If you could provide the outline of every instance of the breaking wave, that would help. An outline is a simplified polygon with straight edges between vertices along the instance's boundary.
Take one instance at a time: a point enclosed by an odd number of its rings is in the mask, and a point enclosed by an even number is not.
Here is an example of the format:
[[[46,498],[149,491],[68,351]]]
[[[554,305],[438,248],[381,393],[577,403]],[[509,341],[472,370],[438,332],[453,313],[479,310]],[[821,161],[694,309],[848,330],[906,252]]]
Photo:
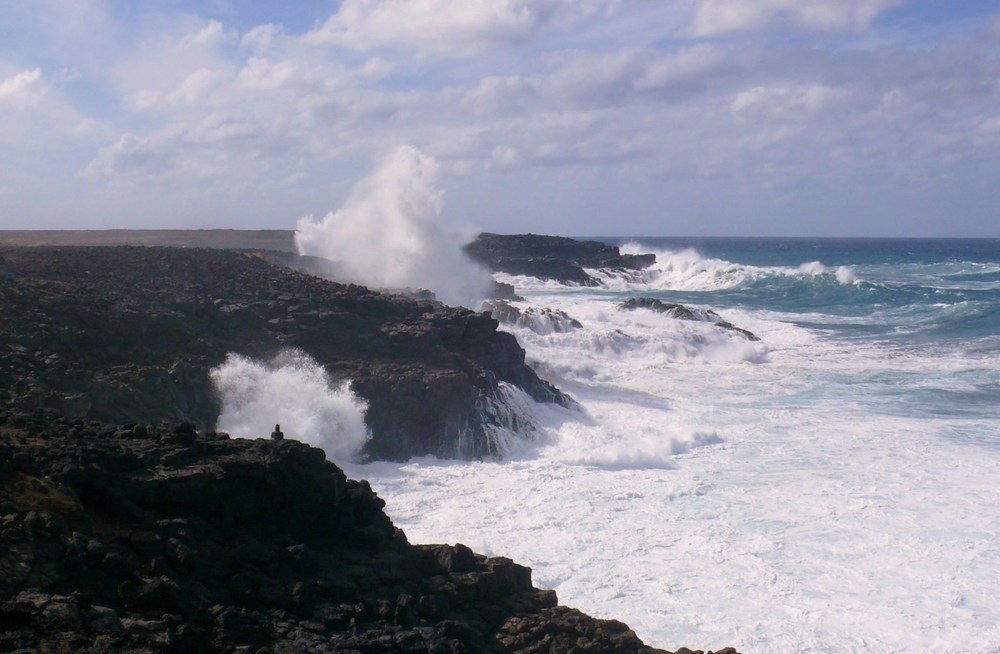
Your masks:
[[[238,437],[251,438],[266,437],[278,423],[287,437],[311,444],[324,450],[328,459],[335,461],[355,459],[370,436],[363,418],[368,405],[349,390],[347,383],[334,383],[321,365],[301,351],[287,350],[268,362],[257,361],[231,352],[224,363],[210,371],[211,379],[222,401],[222,409],[216,428]]]
[[[482,421],[486,442],[487,455],[503,460],[515,458],[525,453],[528,445],[537,441],[542,432],[535,411],[536,404],[533,399],[520,389],[506,382],[499,382],[496,393],[492,395],[482,395],[477,402],[477,410]],[[459,442],[459,452],[465,454],[472,444]]]

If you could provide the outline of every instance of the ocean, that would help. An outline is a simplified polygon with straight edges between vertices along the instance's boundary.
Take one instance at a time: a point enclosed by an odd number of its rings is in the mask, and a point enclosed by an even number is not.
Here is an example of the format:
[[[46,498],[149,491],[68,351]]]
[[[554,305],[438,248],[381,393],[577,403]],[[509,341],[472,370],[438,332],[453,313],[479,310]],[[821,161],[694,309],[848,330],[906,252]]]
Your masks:
[[[594,615],[624,620],[648,643],[661,647],[738,648],[743,652],[1000,652],[1000,240],[718,239],[637,238],[609,240],[629,252],[656,252],[658,262],[642,272],[591,271],[602,283],[596,287],[572,287],[525,277],[494,275],[525,298],[517,307],[561,310],[577,324],[550,313],[511,327],[538,373],[577,399],[578,410],[535,404],[512,389],[509,402],[530,428],[497,435],[506,453],[501,460],[465,462],[430,459],[346,466],[350,475],[368,479],[412,542],[462,542],[483,553],[507,556],[532,567],[536,585],[557,590],[560,601]],[[761,340],[707,322],[678,320],[646,309],[623,311],[617,305],[639,296],[711,311]]]

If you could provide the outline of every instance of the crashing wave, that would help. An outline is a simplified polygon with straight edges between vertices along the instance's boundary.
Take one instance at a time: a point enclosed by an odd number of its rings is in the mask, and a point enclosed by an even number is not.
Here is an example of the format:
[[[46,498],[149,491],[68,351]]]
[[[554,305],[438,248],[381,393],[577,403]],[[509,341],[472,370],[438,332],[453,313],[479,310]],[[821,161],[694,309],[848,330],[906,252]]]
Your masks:
[[[538,421],[534,413],[535,402],[525,392],[513,385],[506,382],[499,382],[494,393],[484,393],[477,399],[476,410],[482,426],[481,439],[468,428],[461,434],[456,445],[456,457],[462,459],[509,459],[517,455],[530,443],[536,441],[541,431]]]

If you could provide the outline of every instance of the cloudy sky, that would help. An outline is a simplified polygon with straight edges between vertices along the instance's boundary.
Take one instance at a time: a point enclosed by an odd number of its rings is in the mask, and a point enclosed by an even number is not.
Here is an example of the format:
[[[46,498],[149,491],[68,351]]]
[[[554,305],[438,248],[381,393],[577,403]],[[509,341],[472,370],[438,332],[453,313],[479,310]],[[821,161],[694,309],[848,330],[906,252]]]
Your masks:
[[[445,222],[499,231],[594,235],[1000,236],[1000,3],[991,0],[301,0],[0,0],[0,228],[293,228],[301,216],[325,214],[343,204],[353,186],[399,145],[409,145],[437,161]]]

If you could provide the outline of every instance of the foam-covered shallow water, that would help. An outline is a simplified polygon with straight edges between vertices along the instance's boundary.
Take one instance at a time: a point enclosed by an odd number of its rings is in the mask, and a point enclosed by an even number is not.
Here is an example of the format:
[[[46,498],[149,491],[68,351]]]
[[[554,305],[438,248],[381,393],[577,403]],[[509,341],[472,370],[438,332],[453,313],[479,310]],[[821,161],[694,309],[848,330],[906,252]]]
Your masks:
[[[463,542],[482,552],[507,555],[533,567],[536,585],[557,589],[561,601],[596,615],[626,620],[646,641],[660,646],[718,648],[731,643],[746,652],[1000,652],[1000,241],[641,240],[628,251],[657,251],[658,263],[642,273],[595,271],[603,286],[578,288],[500,275],[526,299],[519,308],[559,310],[580,326],[558,332],[527,323],[510,325],[540,374],[575,396],[581,411],[527,404],[534,433],[504,461],[462,462],[423,459],[349,467],[351,474],[370,479],[394,520],[414,542]],[[681,321],[648,310],[620,311],[619,302],[639,295],[716,311],[726,320],[761,337],[759,343],[709,323]]]

